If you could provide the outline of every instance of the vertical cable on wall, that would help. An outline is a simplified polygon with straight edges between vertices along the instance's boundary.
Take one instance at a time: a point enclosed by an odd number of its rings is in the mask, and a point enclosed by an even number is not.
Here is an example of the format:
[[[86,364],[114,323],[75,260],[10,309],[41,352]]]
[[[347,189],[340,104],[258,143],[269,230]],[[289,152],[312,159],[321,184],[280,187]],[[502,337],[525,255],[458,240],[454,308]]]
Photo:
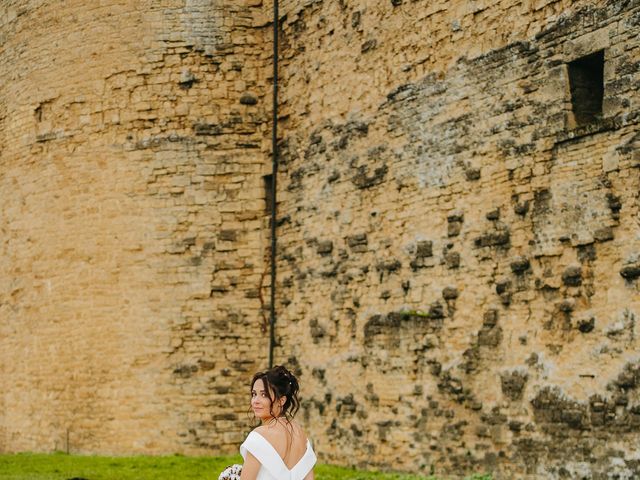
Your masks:
[[[270,312],[269,364],[269,368],[273,367],[275,339],[275,330],[276,314],[275,310],[276,288],[276,202],[278,161],[277,138],[278,98],[278,41],[279,19],[279,9],[278,0],[274,0],[273,9],[273,102],[272,111],[273,115],[272,120],[272,173],[271,178],[272,182],[271,189],[271,267]]]

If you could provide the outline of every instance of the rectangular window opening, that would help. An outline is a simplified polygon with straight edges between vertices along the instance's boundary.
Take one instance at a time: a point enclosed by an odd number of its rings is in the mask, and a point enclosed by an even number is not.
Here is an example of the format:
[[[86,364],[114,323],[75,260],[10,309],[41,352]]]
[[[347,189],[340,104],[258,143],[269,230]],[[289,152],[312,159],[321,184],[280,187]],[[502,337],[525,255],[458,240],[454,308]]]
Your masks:
[[[265,197],[264,195],[265,203],[265,215],[271,215],[272,206],[273,184],[273,174],[263,175]]]
[[[569,79],[572,108],[576,123],[579,126],[590,123],[602,117],[603,109],[604,79],[604,51],[601,50],[568,63]]]

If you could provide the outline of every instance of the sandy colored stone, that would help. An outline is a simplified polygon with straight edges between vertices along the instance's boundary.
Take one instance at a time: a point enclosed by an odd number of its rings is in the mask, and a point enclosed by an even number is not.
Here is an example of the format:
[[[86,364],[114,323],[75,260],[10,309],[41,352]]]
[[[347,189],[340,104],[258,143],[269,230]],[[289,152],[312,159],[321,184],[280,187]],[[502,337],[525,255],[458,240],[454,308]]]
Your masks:
[[[638,472],[640,381],[637,362],[640,246],[638,231],[638,8],[637,3],[553,0],[519,2],[398,0],[379,2],[280,1],[281,20],[276,362],[290,365],[303,383],[301,417],[323,462],[457,477],[490,470],[496,478],[633,478]],[[9,1],[0,6],[0,364],[0,451],[57,451],[112,454],[151,453],[217,454],[234,452],[248,430],[246,382],[267,360],[270,227],[262,176],[271,173],[271,1],[63,2]],[[604,49],[602,116],[582,125],[572,109],[569,62]]]

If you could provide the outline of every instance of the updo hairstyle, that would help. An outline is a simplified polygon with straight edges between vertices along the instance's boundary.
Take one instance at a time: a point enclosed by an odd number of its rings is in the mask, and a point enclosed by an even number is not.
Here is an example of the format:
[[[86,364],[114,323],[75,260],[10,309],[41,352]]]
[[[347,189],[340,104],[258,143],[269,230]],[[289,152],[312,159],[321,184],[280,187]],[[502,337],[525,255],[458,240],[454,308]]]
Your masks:
[[[299,390],[299,386],[298,381],[294,375],[283,366],[276,366],[268,370],[256,373],[253,378],[251,384],[252,391],[257,380],[262,380],[267,394],[271,401],[270,410],[271,415],[275,416],[273,412],[273,404],[283,397],[287,398],[282,407],[280,417],[284,416],[287,420],[291,420],[299,408],[299,400],[297,395]]]

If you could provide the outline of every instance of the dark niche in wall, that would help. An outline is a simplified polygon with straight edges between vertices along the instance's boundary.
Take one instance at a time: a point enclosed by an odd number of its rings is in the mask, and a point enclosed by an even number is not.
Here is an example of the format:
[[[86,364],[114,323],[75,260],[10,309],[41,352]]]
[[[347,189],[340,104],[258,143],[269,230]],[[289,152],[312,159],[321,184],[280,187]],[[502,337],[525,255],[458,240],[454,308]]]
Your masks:
[[[264,192],[265,192],[264,198],[265,202],[265,215],[270,215],[272,210],[273,200],[273,174],[263,175]]]
[[[568,64],[569,78],[572,108],[577,126],[585,125],[593,122],[597,119],[602,117],[602,111],[604,88],[603,78],[604,64],[604,51],[602,50],[577,59]]]

